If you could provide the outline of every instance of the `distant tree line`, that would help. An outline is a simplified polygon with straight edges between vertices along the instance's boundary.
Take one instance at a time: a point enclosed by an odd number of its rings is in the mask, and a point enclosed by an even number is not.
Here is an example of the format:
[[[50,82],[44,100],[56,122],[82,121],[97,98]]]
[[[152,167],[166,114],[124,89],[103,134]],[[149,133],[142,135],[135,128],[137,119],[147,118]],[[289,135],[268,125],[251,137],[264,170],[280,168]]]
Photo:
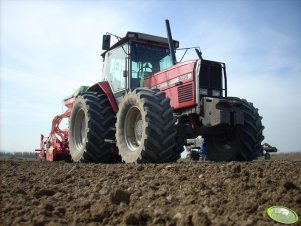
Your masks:
[[[1,150],[0,155],[0,157],[13,158],[27,158],[25,159],[32,158],[36,158],[36,153],[34,152],[2,152]]]

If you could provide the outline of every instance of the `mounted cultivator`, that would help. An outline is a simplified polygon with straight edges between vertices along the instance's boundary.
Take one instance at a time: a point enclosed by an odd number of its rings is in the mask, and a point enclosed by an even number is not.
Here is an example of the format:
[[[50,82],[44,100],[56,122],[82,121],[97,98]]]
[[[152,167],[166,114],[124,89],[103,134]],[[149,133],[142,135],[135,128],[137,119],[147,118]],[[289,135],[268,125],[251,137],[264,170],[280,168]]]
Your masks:
[[[53,120],[52,119],[52,124],[51,131],[48,137],[41,134],[40,145],[40,149],[36,149],[36,156],[42,160],[53,161],[65,160],[66,161],[71,161],[71,158],[69,148],[68,133],[68,129],[60,129],[60,125],[63,119],[69,119],[73,106],[76,96],[86,91],[88,87],[84,86],[75,91],[73,95],[65,99],[64,100],[64,104],[67,109],[65,112],[59,115],[55,116]]]

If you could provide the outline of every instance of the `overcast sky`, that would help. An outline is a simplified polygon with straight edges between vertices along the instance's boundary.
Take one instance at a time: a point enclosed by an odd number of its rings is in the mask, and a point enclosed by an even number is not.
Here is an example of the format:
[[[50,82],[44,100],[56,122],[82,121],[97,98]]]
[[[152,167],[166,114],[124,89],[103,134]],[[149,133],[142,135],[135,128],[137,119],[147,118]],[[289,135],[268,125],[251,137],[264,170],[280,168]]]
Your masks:
[[[1,120],[0,149],[7,151],[32,151],[39,146],[40,133],[49,134],[52,118],[56,115],[62,113],[62,100],[82,85],[91,85],[100,80],[101,68],[101,48],[102,36],[106,31],[123,37],[127,31],[135,31],[162,36],[166,36],[164,19],[170,19],[173,37],[181,42],[179,47],[200,46],[205,59],[225,62],[227,66],[228,82],[228,95],[247,99],[256,106],[263,118],[265,141],[277,147],[282,151],[301,151],[301,120],[301,45],[301,1],[296,0],[202,1],[151,0],[145,1],[83,1],[67,0],[63,1],[13,0],[1,0],[1,110],[0,114]]]

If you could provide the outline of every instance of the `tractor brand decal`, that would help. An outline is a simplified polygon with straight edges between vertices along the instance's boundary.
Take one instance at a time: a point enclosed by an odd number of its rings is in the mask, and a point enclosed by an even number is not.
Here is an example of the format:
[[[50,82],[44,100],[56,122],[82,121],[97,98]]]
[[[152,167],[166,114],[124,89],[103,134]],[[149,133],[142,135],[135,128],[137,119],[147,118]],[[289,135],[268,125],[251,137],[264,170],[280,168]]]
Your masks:
[[[157,85],[157,86],[152,87],[152,88],[156,88],[160,89],[164,87],[176,84],[176,83],[184,81],[190,79],[192,77],[192,73],[186,73],[188,74],[184,74],[180,76],[167,81]]]

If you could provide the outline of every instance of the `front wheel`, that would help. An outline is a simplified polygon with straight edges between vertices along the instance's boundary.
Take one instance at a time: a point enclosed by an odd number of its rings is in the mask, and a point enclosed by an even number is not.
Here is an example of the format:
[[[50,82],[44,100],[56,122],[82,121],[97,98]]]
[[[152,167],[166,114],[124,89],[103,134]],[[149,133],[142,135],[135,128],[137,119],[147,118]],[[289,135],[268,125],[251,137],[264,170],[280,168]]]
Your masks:
[[[166,98],[165,93],[158,90],[154,90],[147,88],[137,88],[126,95],[120,104],[119,110],[117,114],[116,133],[117,146],[123,161],[127,163],[137,162],[144,163],[159,163],[168,162],[175,158],[173,155],[178,155],[178,153],[174,152],[176,131],[174,126],[175,122],[173,115],[173,110],[170,105],[170,100]]]
[[[244,124],[231,128],[230,136],[209,136],[205,137],[205,142],[207,149],[207,155],[210,160],[217,161],[251,161],[257,159],[261,150],[261,143],[264,138],[262,132],[264,128],[261,122],[262,117],[260,117],[258,113],[258,109],[254,108],[253,104],[246,101],[235,98],[235,100],[240,100],[242,104],[241,109],[244,115]]]

